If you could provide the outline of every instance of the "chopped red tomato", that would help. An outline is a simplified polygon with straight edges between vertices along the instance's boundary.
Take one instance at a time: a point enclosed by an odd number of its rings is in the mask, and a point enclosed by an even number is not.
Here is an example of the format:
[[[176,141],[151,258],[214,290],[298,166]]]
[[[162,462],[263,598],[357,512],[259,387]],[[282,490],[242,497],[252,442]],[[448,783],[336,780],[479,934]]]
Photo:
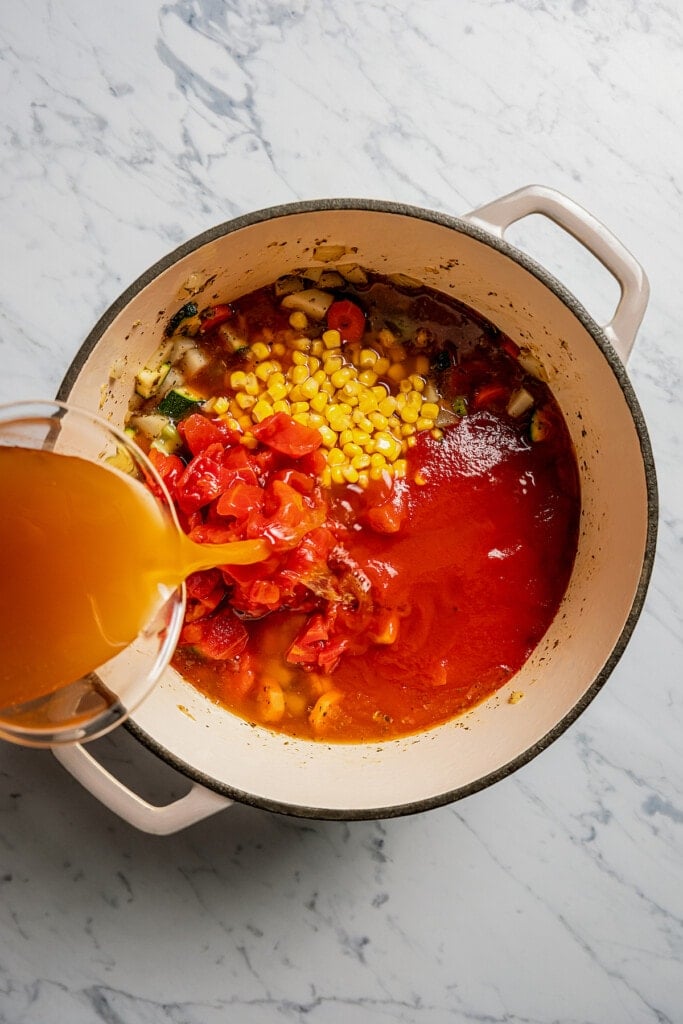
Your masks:
[[[234,614],[233,610],[228,608],[193,622],[186,623],[181,632],[179,644],[191,646],[201,655],[214,660],[224,660],[235,657],[245,650],[248,640],[248,635],[245,627]]]
[[[332,303],[327,312],[327,328],[339,331],[342,341],[354,343],[361,340],[365,331],[365,315],[357,305],[349,300],[343,300]]]
[[[226,594],[226,586],[222,575],[218,569],[212,569],[193,573],[186,580],[187,602],[185,616],[185,623],[191,622],[214,611]]]
[[[150,461],[159,474],[162,480],[168,489],[172,490],[185,469],[185,465],[181,459],[177,456],[163,453],[154,448],[150,448],[148,455]]]
[[[258,424],[252,428],[253,435],[264,444],[275,451],[294,458],[299,458],[319,448],[322,443],[322,436],[318,430],[298,423],[282,411],[267,417]]]
[[[265,492],[259,486],[238,481],[235,485],[218,498],[216,510],[221,516],[231,516],[240,521],[257,512],[262,512]]]
[[[193,455],[197,455],[213,444],[234,445],[239,441],[239,435],[220,420],[211,420],[206,416],[199,413],[193,413],[179,422],[178,431]]]

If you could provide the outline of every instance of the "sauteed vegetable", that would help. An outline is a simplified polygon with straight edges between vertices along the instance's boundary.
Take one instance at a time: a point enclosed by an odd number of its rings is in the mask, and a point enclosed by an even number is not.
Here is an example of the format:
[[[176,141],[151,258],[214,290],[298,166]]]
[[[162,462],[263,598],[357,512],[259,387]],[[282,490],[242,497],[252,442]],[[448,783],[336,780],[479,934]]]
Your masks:
[[[171,318],[159,357],[140,372],[127,426],[149,453],[171,492],[184,529],[194,541],[215,542],[265,536],[273,546],[272,558],[259,566],[214,568],[188,579],[188,609],[174,664],[189,681],[242,717],[294,735],[337,741],[374,741],[409,734],[459,715],[499,688],[519,669],[552,622],[567,584],[576,548],[580,502],[577,470],[569,433],[536,359],[460,303],[409,280],[384,279],[355,266],[293,274],[233,302],[187,303]]]

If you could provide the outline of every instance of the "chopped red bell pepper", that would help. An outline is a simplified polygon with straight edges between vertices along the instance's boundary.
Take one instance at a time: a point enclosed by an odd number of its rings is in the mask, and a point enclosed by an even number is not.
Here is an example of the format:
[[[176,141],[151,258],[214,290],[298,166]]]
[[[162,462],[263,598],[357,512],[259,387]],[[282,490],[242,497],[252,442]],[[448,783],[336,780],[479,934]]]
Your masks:
[[[211,420],[206,416],[199,413],[193,413],[186,417],[178,423],[178,431],[192,454],[197,455],[213,444],[221,444],[225,446],[236,445],[239,441],[239,434],[229,428],[226,424],[219,420]]]
[[[204,310],[200,315],[202,322],[199,331],[199,335],[205,335],[216,327],[225,322],[233,317],[234,311],[230,305],[226,304],[218,304]]]
[[[474,409],[479,409],[504,402],[509,396],[509,389],[503,385],[496,383],[481,386],[475,393],[472,404]]]
[[[342,341],[354,343],[361,340],[365,331],[365,316],[362,310],[354,303],[349,300],[343,300],[332,303],[327,312],[327,328],[339,331]]]

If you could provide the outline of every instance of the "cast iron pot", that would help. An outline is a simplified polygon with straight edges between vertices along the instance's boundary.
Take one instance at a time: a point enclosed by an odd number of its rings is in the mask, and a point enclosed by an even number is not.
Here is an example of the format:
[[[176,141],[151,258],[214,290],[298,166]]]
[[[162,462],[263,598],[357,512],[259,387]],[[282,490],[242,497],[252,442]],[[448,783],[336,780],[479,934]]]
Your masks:
[[[61,386],[57,397],[122,425],[136,372],[157,349],[165,323],[193,290],[210,280],[207,293],[228,301],[272,281],[288,271],[315,263],[314,250],[322,244],[347,246],[349,259],[379,273],[409,275],[468,304],[539,358],[568,423],[581,473],[582,510],[578,554],[568,589],[553,625],[521,671],[498,693],[464,717],[416,736],[384,743],[345,745],[295,740],[250,725],[212,704],[170,669],[127,725],[135,737],[194,783],[185,798],[160,809],[145,802],[115,779],[82,747],[54,749],[59,761],[110,808],[140,829],[156,833],[171,833],[236,801],[301,817],[340,819],[379,818],[417,812],[463,798],[511,774],[559,737],[596,696],[619,660],[641,611],[654,556],[657,512],[655,471],[645,424],[624,367],[648,301],[648,285],[641,267],[608,230],[572,201],[548,188],[530,185],[460,219],[393,203],[350,199],[304,202],[260,211],[217,226],[181,246],[142,275],[106,312],[80,349]],[[503,239],[510,224],[534,212],[547,216],[584,244],[618,280],[622,292],[613,319],[601,327],[552,275]],[[124,355],[126,369],[116,381],[109,380],[110,367]],[[508,702],[512,690],[525,694],[519,703]]]

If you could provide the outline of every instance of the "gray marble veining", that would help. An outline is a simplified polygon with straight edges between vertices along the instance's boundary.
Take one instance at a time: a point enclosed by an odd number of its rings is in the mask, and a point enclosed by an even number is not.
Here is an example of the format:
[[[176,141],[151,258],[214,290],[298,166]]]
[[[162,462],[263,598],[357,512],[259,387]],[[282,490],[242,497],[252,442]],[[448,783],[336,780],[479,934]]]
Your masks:
[[[2,745],[0,759],[0,1020],[18,1024],[219,1024],[402,1022],[516,1024],[677,1024],[683,1020],[683,792],[681,665],[683,658],[683,350],[681,346],[683,21],[678,5],[660,0],[548,3],[533,0],[364,0],[171,0],[161,3],[26,0],[0,7],[0,319],[0,400],[53,395],[82,338],[116,296],[157,258],[196,233],[237,214],[297,198],[348,195],[393,199],[458,214],[535,180],[563,190],[602,219],[639,258],[652,283],[652,299],[628,368],[652,434],[662,506],[657,562],[642,619],[609,684],[576,724],[540,757],[508,780],[462,803],[414,817],[380,823],[301,823],[239,807],[164,840],[135,833],[85,793],[47,754]],[[601,320],[608,320],[616,298],[614,283],[560,233],[524,223],[511,238],[551,268]],[[102,758],[163,793],[184,786],[123,733],[99,743]]]

